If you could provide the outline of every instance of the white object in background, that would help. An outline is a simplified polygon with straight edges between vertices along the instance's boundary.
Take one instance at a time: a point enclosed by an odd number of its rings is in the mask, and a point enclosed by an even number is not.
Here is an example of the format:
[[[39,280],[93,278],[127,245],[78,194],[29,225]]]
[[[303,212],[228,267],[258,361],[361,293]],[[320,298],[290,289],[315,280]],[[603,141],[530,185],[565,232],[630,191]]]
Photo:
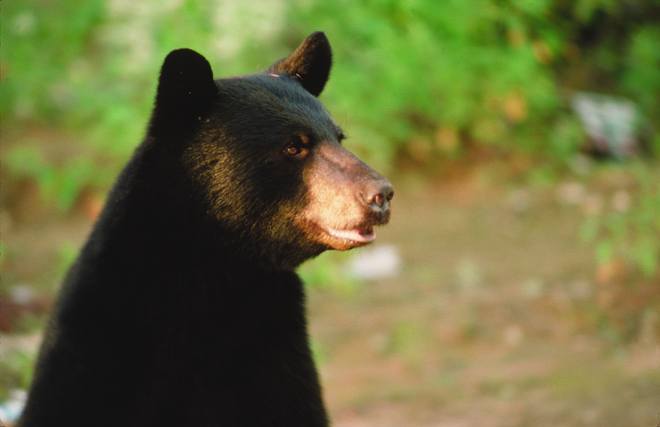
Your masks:
[[[635,134],[638,117],[635,104],[624,98],[603,95],[592,93],[578,92],[571,98],[571,106],[578,116],[597,151],[603,154],[608,154],[617,158],[625,158],[634,154],[638,149]]]
[[[2,425],[2,420],[13,423],[16,422],[22,413],[27,399],[27,392],[24,390],[17,389],[11,391],[10,396],[8,400],[0,404],[0,425]]]
[[[396,247],[392,245],[380,245],[361,250],[349,261],[348,267],[350,274],[365,280],[373,280],[390,278],[395,277],[400,273],[401,267],[401,259]]]

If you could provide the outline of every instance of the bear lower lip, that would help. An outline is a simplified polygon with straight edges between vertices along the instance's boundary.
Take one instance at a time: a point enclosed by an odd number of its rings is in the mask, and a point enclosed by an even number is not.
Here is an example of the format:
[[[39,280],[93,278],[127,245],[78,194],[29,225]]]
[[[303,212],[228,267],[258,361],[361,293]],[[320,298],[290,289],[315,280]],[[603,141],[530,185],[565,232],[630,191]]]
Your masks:
[[[373,242],[376,238],[376,234],[373,229],[373,227],[370,227],[363,229],[343,230],[327,229],[328,234],[338,239],[347,240],[360,243],[369,243]]]

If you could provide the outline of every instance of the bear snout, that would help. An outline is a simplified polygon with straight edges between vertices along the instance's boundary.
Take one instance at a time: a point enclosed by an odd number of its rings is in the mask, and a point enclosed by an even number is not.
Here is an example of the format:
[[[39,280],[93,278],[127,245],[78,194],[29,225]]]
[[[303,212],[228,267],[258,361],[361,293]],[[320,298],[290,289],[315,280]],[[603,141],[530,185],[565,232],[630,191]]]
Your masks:
[[[315,157],[316,164],[311,166],[313,172],[308,175],[308,193],[311,201],[302,214],[304,228],[320,243],[329,248],[337,250],[346,250],[372,243],[377,238],[373,227],[388,224],[390,217],[390,202],[393,197],[393,189],[391,183],[341,146],[334,146],[341,157],[330,160],[328,155]]]

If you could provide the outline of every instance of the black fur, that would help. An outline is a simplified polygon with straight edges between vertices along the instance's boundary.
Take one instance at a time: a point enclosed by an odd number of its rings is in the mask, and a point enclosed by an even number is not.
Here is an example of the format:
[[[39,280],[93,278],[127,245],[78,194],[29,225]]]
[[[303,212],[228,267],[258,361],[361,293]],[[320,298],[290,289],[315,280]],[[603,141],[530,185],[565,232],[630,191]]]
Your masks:
[[[328,423],[318,378],[309,350],[302,283],[292,269],[327,249],[347,249],[369,243],[371,227],[388,221],[391,185],[340,146],[341,132],[317,98],[330,74],[331,50],[324,33],[314,33],[291,55],[264,72],[214,81],[208,61],[194,51],[184,49],[170,52],[162,67],[155,105],[147,135],[116,182],[98,222],[65,281],[44,340],[21,427],[54,426],[80,427],[127,426],[324,426]],[[326,230],[352,230],[355,239],[335,238]]]

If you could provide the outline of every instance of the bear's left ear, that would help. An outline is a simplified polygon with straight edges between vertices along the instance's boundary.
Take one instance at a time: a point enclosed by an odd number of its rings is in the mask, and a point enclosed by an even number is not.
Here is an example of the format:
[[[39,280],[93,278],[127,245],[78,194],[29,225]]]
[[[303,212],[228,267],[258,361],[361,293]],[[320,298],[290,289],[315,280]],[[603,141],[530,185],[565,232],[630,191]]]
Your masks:
[[[286,73],[299,80],[303,87],[314,96],[319,96],[323,89],[328,79],[332,62],[332,53],[329,41],[324,33],[319,31],[311,34],[291,55],[273,64],[267,71],[273,73]]]
[[[162,66],[157,90],[153,121],[171,126],[190,124],[198,119],[209,107],[217,95],[218,91],[214,81],[211,67],[207,60],[200,54],[190,49],[178,49],[169,53]]]

